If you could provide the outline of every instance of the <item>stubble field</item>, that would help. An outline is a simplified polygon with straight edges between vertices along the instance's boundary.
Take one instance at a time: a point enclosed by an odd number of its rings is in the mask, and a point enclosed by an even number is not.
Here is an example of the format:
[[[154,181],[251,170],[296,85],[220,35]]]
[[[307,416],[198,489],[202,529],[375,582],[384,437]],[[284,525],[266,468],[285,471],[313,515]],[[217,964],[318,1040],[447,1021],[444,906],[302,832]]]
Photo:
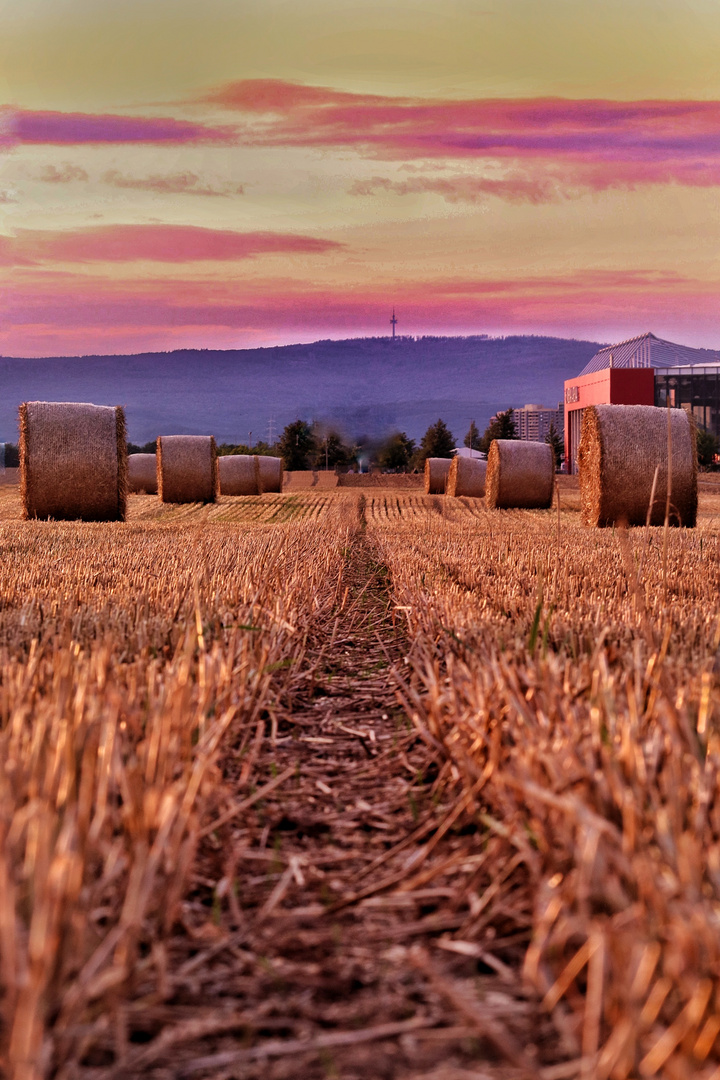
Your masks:
[[[546,512],[488,512],[481,501],[377,490],[300,491],[172,509],[147,496],[133,496],[124,526],[21,522],[17,487],[0,485],[0,960],[3,1068],[16,1077],[430,1077],[434,1078],[720,1076],[720,610],[720,487],[701,477],[699,525],[693,530],[583,530],[574,480],[561,478],[559,505]]]

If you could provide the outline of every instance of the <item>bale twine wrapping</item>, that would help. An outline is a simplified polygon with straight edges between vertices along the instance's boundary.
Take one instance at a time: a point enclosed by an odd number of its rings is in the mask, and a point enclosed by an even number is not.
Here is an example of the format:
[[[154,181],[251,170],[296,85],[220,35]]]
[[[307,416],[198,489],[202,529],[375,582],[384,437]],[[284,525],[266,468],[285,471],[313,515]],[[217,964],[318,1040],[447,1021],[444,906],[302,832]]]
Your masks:
[[[137,493],[157,494],[158,489],[157,470],[157,454],[133,454],[128,456],[128,476],[129,492]]]
[[[485,496],[485,490],[487,463],[484,459],[479,459],[456,456],[451,463],[446,486],[446,494],[451,497],[472,497],[479,498]]]
[[[655,471],[659,467],[650,523],[658,526],[664,523],[667,494],[668,454],[668,409],[651,406],[635,405],[596,405],[584,409],[578,456],[582,518],[584,525],[607,526],[623,521],[630,525],[644,525],[647,520]],[[671,432],[671,524],[695,527],[697,512],[697,469],[696,436],[694,425],[683,409],[669,409]]]
[[[446,483],[452,460],[448,458],[427,458],[425,462],[425,494],[444,494],[446,490]]]
[[[549,508],[552,503],[554,483],[554,456],[552,448],[547,444],[538,442],[517,440],[493,440],[488,455],[486,482],[486,505],[491,508]]]
[[[277,493],[282,491],[283,481],[283,462],[280,457],[258,456],[259,474],[259,492]]]
[[[222,494],[234,496],[245,495],[256,495],[260,493],[260,471],[258,455],[224,455],[218,458],[220,489]]]
[[[24,518],[95,521],[124,521],[126,512],[127,482],[127,449],[124,409],[83,403],[26,402],[20,406],[20,484]]]
[[[212,436],[193,436],[180,435],[159,437],[157,443],[157,460],[158,490],[161,500],[166,503],[214,502],[219,492],[217,455],[215,441]]]

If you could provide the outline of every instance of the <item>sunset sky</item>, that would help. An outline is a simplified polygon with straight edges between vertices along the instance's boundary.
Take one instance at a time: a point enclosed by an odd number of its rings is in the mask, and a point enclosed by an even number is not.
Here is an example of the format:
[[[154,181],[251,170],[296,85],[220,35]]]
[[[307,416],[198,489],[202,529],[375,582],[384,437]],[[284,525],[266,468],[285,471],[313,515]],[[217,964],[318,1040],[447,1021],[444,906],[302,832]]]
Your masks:
[[[4,0],[0,14],[0,353],[19,356],[68,355],[193,347],[229,348],[388,333],[392,304],[405,334],[539,333],[613,341],[647,331],[689,344],[720,348],[720,3],[709,0],[202,0]]]

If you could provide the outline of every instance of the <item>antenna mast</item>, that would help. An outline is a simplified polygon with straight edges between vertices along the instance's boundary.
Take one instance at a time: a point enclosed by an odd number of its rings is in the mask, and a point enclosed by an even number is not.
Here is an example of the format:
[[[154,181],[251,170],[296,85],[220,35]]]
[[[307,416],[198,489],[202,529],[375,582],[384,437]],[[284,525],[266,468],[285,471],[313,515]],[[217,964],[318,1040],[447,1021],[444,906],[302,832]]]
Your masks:
[[[392,317],[390,321],[392,328],[392,339],[395,340],[396,338],[396,325],[398,320],[396,319],[394,307],[393,306]]]

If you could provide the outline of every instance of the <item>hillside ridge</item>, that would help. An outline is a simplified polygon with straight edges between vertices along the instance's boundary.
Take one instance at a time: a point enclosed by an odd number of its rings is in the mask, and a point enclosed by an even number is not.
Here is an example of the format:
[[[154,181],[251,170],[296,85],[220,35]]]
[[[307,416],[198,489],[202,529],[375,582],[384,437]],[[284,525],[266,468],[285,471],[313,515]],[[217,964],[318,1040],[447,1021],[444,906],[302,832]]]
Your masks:
[[[71,400],[125,405],[130,439],[142,443],[160,433],[214,434],[219,441],[243,442],[265,438],[298,417],[330,421],[352,436],[377,436],[397,428],[417,439],[441,415],[460,442],[472,417],[481,428],[497,410],[536,402],[553,406],[562,398],[564,380],[577,374],[600,346],[598,342],[525,335],[494,338],[477,335],[462,337],[353,338],[235,350],[181,350],[120,355],[97,355],[35,358],[0,357],[0,441],[16,441],[18,405],[24,400]]]

